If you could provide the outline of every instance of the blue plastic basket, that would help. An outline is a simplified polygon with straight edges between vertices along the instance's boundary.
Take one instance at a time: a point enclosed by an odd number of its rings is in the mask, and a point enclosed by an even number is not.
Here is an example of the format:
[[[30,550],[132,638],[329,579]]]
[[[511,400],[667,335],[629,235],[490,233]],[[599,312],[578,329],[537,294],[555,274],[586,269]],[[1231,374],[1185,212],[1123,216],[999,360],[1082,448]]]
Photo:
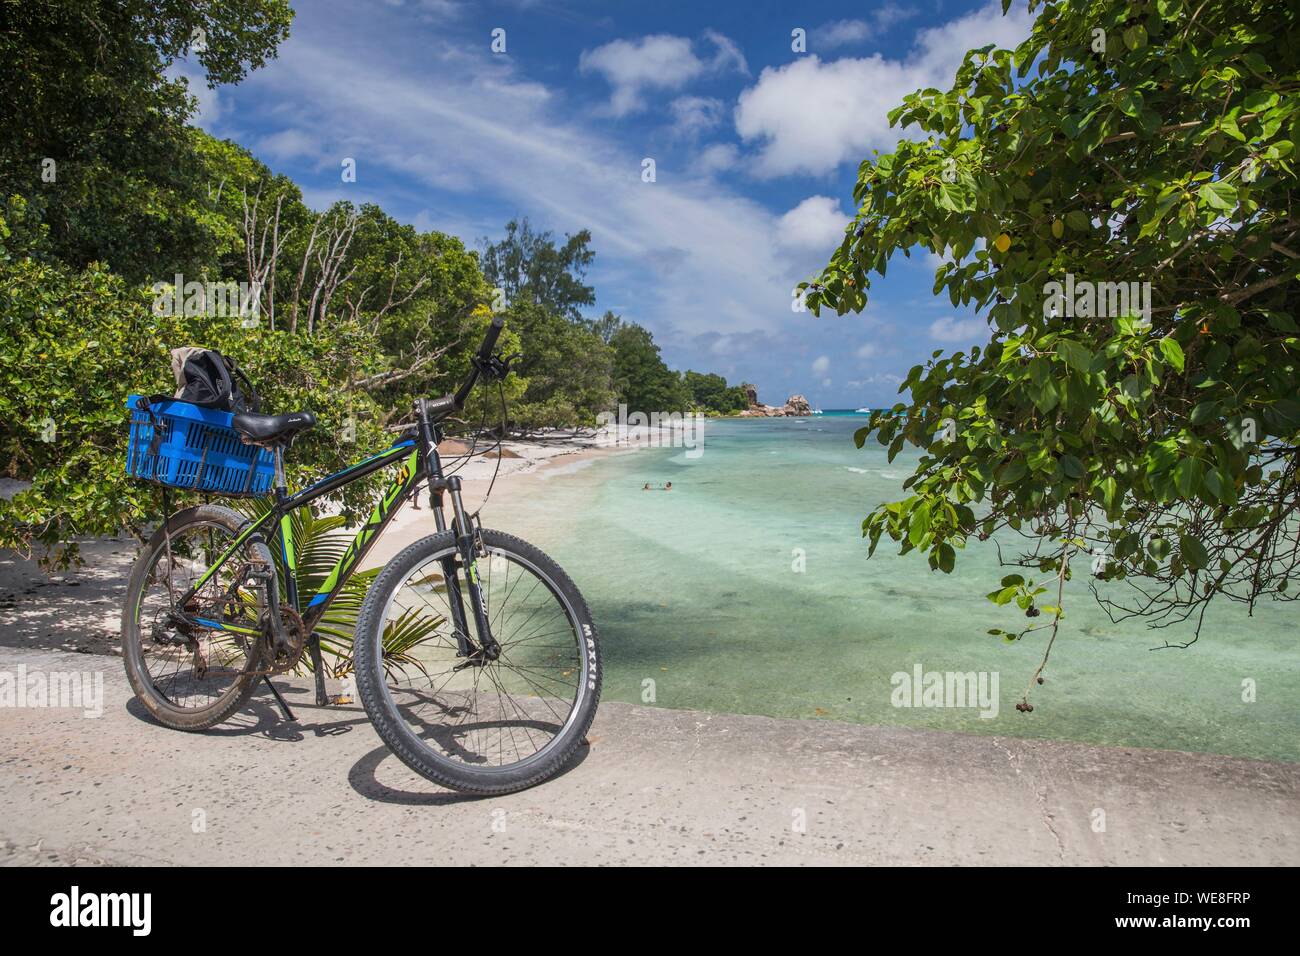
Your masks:
[[[131,415],[126,470],[132,477],[186,490],[210,492],[229,497],[257,497],[269,494],[274,478],[274,458],[269,450],[244,444],[231,425],[233,414],[174,400],[156,400],[152,402],[141,396],[131,394],[126,403]]]

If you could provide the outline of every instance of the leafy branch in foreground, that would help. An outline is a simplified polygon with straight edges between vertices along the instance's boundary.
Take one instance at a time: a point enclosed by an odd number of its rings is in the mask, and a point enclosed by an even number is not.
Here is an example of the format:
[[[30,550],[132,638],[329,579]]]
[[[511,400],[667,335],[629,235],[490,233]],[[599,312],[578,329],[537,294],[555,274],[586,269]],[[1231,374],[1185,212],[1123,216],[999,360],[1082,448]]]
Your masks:
[[[1091,552],[1094,578],[1126,586],[1092,590],[1113,621],[1136,616],[1157,629],[1188,621],[1192,635],[1167,647],[1195,642],[1212,601],[1290,600],[1300,559],[1298,450],[1300,446],[1300,330],[1295,321],[1300,242],[1293,159],[1300,116],[1296,7],[1281,2],[1030,2],[1038,15],[1030,36],[1015,52],[989,47],[967,53],[952,89],[914,92],[889,117],[921,135],[862,163],[854,195],[859,211],[822,275],[804,287],[812,310],[857,311],[866,304],[872,271],[883,276],[891,256],[921,247],[944,257],[933,289],[990,320],[990,342],[913,367],[899,389],[911,398],[875,415],[855,437],[859,448],[873,434],[893,459],[907,442],[924,450],[904,499],[875,507],[862,526],[873,552],[883,535],[928,555],[931,568],[950,573],[966,540],[1015,531],[1030,543],[1008,563],[1055,575],[1061,592],[1074,554]],[[1015,599],[1032,618],[1038,596],[1013,577],[989,597]],[[1051,622],[1011,636],[1060,625],[1059,598]]]

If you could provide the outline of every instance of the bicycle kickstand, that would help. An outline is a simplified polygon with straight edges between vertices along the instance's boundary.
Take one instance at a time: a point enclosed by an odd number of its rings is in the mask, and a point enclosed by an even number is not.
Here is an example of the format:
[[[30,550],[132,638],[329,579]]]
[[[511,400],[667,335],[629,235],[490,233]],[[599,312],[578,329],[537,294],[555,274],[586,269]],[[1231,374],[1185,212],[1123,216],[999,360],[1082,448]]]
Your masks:
[[[263,679],[281,709],[286,721],[295,721],[296,717],[285,700],[270,679],[269,675],[264,675]]]

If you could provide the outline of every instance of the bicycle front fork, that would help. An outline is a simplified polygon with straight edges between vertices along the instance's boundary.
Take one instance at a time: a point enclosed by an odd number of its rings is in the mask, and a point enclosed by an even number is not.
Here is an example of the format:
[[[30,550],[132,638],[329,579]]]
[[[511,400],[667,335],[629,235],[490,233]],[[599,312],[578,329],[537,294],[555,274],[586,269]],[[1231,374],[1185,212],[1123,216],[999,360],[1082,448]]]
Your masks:
[[[477,568],[477,560],[482,550],[474,519],[467,515],[462,502],[460,477],[447,477],[430,481],[430,502],[438,531],[448,531],[443,508],[443,493],[450,495],[457,550],[460,557],[460,570],[452,556],[442,559],[441,563],[458,646],[458,655],[466,659],[464,666],[481,665],[500,657],[500,646],[492,635]],[[478,644],[470,637],[459,571],[463,569],[464,587],[467,592]]]

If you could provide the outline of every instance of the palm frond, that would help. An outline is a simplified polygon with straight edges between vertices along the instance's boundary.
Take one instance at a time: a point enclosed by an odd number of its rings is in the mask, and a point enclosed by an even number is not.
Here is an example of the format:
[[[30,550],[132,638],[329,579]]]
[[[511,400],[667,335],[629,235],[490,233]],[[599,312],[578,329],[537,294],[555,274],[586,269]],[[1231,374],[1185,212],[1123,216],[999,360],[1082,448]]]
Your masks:
[[[439,633],[446,621],[446,617],[421,608],[405,610],[398,618],[387,623],[384,630],[382,658],[386,673],[391,677],[407,675],[408,669],[417,670],[427,678],[429,674],[424,664],[415,653],[420,647],[438,637],[448,641],[448,637]],[[350,645],[349,655],[341,664],[345,665],[345,672],[351,669]]]
[[[329,574],[347,550],[353,537],[341,516],[317,516],[307,504],[289,515],[296,556],[296,581],[299,594],[304,601],[319,591]],[[337,677],[350,673],[352,668],[354,633],[362,604],[379,568],[354,573],[338,593],[314,629],[320,640],[322,653],[328,658],[327,669]],[[272,506],[269,501],[256,499],[241,503],[243,513],[252,520],[263,518]],[[272,547],[272,553],[282,594],[287,593],[288,572],[279,549]],[[310,658],[305,654],[298,670],[311,672]]]

